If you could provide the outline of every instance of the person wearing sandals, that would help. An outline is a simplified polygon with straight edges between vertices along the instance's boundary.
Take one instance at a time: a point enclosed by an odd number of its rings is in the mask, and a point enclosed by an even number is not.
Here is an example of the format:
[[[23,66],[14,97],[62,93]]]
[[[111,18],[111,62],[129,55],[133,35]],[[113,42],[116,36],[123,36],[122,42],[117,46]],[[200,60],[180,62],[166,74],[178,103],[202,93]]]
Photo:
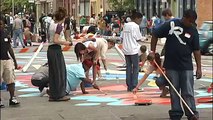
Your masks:
[[[72,64],[66,65],[67,73],[67,78],[66,95],[69,95],[71,92],[76,91],[78,86],[80,85],[82,93],[84,94],[88,94],[88,93],[85,89],[85,88],[84,84],[87,83],[92,84],[92,80],[88,77],[86,77],[85,72],[86,70],[87,72],[87,66],[86,68],[85,64],[79,63],[75,64]],[[49,79],[48,68],[48,64],[46,64],[42,66],[32,75],[31,81],[32,85],[37,86],[40,92],[40,97],[44,96],[45,94],[49,94]],[[92,87],[99,90],[100,89],[95,83]]]
[[[61,7],[59,7],[59,9],[55,12],[54,21],[56,22],[52,22],[50,25],[49,31],[50,37],[50,41],[49,46],[47,51],[47,55],[49,68],[49,80],[50,78],[49,87],[49,101],[67,101],[71,98],[66,97],[66,91],[65,93],[66,87],[66,77],[67,77],[66,73],[66,69],[64,57],[61,49],[61,45],[70,45],[71,43],[71,42],[61,40],[64,39],[60,37],[63,33],[63,29],[62,22],[63,24],[67,13],[65,9]]]
[[[9,91],[10,95],[9,106],[16,106],[20,105],[20,104],[19,100],[18,102],[14,94],[15,92],[15,80],[14,69],[18,69],[18,67],[13,50],[11,46],[11,37],[9,35],[9,31],[8,33],[4,26],[4,22],[3,18],[0,17],[0,49],[1,47],[0,56],[0,74],[1,72],[0,77],[0,82],[5,81],[7,85],[7,91]],[[0,96],[0,98],[0,108],[4,108],[5,107],[3,103],[2,105],[1,98]]]

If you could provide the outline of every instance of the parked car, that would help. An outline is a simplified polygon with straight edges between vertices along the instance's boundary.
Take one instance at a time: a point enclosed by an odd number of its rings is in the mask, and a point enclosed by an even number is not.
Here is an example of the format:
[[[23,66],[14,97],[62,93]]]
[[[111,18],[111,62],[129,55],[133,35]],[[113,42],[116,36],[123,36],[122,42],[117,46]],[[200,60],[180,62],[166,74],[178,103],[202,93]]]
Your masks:
[[[200,44],[201,54],[209,54],[213,55],[213,21],[204,21],[202,25],[199,29],[199,40]]]

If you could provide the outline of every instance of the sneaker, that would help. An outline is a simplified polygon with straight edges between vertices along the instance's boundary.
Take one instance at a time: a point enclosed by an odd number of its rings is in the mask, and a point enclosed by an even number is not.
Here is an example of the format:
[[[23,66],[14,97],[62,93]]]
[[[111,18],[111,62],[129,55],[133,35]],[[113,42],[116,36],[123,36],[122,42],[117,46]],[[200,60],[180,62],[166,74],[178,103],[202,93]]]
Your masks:
[[[9,100],[9,105],[12,106],[17,106],[21,104],[19,103],[21,102],[17,101],[16,97],[13,97],[13,98]]]
[[[40,94],[40,97],[43,97],[46,93],[47,95],[47,88],[43,88],[43,89]]]
[[[162,98],[167,96],[168,93],[169,95],[169,90],[166,86],[162,91],[161,95],[159,96],[162,97]]]
[[[138,92],[144,92],[144,88],[138,88]]]

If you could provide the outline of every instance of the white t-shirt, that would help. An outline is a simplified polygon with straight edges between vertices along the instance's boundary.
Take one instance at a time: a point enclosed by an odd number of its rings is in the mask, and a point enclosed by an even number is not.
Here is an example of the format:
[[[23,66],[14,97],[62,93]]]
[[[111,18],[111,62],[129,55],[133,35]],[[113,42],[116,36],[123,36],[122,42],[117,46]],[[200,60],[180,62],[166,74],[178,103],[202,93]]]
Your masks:
[[[10,24],[13,24],[14,19],[12,18],[14,17],[10,16]]]
[[[137,40],[143,39],[142,38],[142,36],[140,32],[139,25],[134,22],[129,22],[125,24],[123,28],[123,31],[121,37],[123,40],[123,53],[126,55],[131,55],[138,54],[140,48],[140,44],[138,44]]]

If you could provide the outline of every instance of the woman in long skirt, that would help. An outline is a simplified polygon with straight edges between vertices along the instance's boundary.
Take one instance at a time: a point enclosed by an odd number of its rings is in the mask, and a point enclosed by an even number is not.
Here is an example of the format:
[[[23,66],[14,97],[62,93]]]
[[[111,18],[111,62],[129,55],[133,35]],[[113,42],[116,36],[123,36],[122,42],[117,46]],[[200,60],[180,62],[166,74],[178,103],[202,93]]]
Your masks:
[[[63,32],[63,28],[62,23],[64,22],[66,14],[66,10],[63,8],[59,8],[58,11],[55,12],[55,17],[54,15],[55,22],[52,22],[50,25],[49,31],[50,37],[50,44],[48,48],[47,54],[49,69],[49,80],[50,78],[49,85],[49,101],[66,101],[70,99],[64,95],[66,95],[65,91],[66,87],[66,78],[67,78],[66,74],[66,70],[64,58],[61,48],[61,45],[69,45],[72,43],[68,41],[62,41],[60,37],[60,36]]]

